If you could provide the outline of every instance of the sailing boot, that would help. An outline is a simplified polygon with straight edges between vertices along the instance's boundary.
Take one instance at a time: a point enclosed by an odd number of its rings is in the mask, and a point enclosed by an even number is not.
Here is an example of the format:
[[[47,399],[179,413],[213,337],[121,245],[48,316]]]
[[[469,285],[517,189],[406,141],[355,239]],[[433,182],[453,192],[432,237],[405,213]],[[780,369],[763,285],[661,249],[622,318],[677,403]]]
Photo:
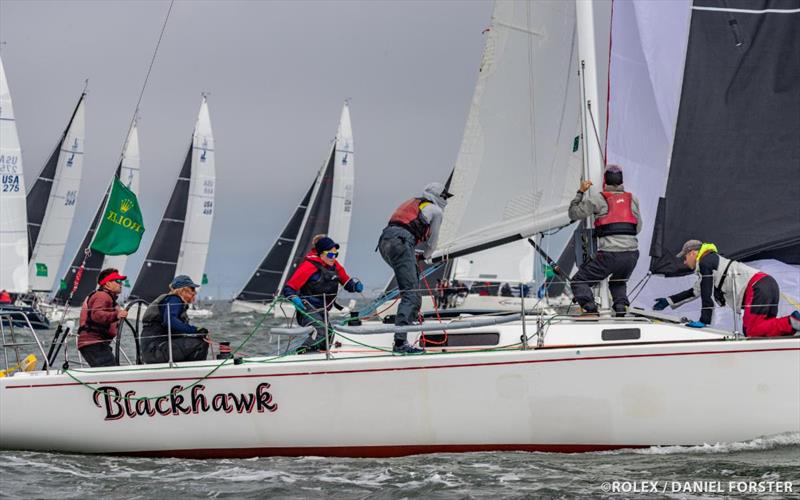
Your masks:
[[[589,302],[581,306],[581,316],[599,316],[598,306],[593,302]]]
[[[616,317],[624,317],[626,316],[627,308],[624,304],[614,304],[613,307],[614,312]]]

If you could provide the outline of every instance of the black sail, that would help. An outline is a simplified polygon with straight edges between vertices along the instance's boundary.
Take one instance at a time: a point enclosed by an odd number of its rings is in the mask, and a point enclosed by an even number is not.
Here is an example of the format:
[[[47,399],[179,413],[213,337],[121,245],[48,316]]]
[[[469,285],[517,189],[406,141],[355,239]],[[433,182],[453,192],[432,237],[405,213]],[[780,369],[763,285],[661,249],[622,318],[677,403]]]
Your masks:
[[[187,210],[191,174],[192,148],[190,143],[183,166],[156,234],[130,294],[130,299],[141,299],[150,302],[161,294],[167,292],[169,284],[175,276]]]
[[[316,183],[316,181],[311,185],[278,238],[236,299],[237,300],[256,302],[270,302],[278,292],[282,275],[291,257],[291,252],[298,235]]]
[[[64,141],[86,93],[82,93],[71,116],[69,121],[53,151],[26,197],[28,240],[28,255],[30,260],[33,253],[44,218],[58,165],[59,155]]]
[[[750,260],[773,257],[790,264],[800,264],[800,196],[797,189],[800,165],[800,14],[693,10],[688,45],[680,106],[665,197],[660,199],[651,249],[651,272],[675,277],[690,272],[674,257],[686,239],[698,239],[716,244],[722,254],[735,259]],[[729,0],[724,7],[757,11],[800,8],[800,0]],[[695,0],[695,7],[721,7],[718,0]]]
[[[286,273],[287,280],[311,249],[314,236],[321,234],[327,234],[330,222],[335,152],[335,147],[333,147],[319,183],[316,195],[309,206],[305,223],[301,229],[294,253],[289,260],[289,267]]]
[[[69,299],[69,306],[79,306],[83,301],[97,286],[97,278],[101,270],[102,265],[106,255],[96,250],[92,250],[84,265],[84,270],[76,292],[69,298],[79,268],[84,261],[85,253],[89,247],[103,215],[111,187],[110,183],[89,228],[68,269],[61,283],[59,290],[54,298],[54,304],[64,304]],[[119,177],[121,170],[121,163],[116,170],[115,177]]]

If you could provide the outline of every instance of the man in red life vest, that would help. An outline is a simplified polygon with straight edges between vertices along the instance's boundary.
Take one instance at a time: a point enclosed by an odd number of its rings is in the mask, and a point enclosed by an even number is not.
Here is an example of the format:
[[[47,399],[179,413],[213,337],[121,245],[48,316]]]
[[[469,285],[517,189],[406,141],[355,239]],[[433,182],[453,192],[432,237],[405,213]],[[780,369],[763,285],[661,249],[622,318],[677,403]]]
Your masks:
[[[627,281],[635,267],[639,256],[637,235],[642,225],[637,198],[630,193],[624,191],[622,170],[616,165],[608,165],[604,174],[604,189],[601,193],[585,194],[593,182],[582,181],[577,194],[570,204],[568,215],[572,221],[595,216],[595,234],[598,238],[598,250],[594,258],[584,263],[578,271],[571,279],[571,285],[575,301],[579,304],[585,313],[596,314],[598,310],[591,287],[606,278],[610,277],[609,286],[613,301],[613,308],[617,316],[624,316],[629,302],[627,296]]]
[[[119,321],[127,316],[127,311],[118,305],[116,301],[126,277],[118,273],[117,269],[109,268],[101,271],[98,276],[98,288],[85,299],[81,308],[78,339],[78,349],[83,357],[91,367],[106,366],[113,366],[117,364],[110,345],[111,341],[116,337]]]
[[[337,260],[339,246],[329,237],[315,238],[314,248],[298,266],[284,287],[282,294],[291,300],[296,309],[296,318],[300,326],[313,325],[317,332],[308,336],[298,351],[308,352],[324,350],[326,346],[325,333],[325,310],[330,310],[333,305],[341,284],[348,292],[355,293],[363,292],[363,284],[356,278],[350,278],[344,268]],[[329,337],[329,342],[333,340]]]
[[[693,287],[671,296],[656,299],[654,310],[663,310],[668,306],[675,307],[700,297],[701,301],[701,312],[699,320],[689,322],[687,326],[701,328],[711,324],[715,300],[721,307],[731,303],[736,311],[743,309],[743,331],[747,337],[770,337],[794,334],[800,330],[800,311],[795,311],[789,316],[778,317],[778,306],[780,299],[779,285],[773,277],[735,260],[728,259],[718,254],[717,247],[711,243],[704,243],[698,240],[687,240],[677,258],[684,258],[684,264],[695,272],[698,278]]]
[[[391,216],[379,239],[378,248],[383,259],[393,269],[400,293],[400,301],[395,318],[395,326],[411,325],[417,319],[421,305],[421,295],[419,289],[419,272],[416,260],[430,258],[436,246],[443,214],[448,198],[453,196],[441,183],[433,182],[426,186],[421,197],[409,199],[400,205]],[[395,332],[393,352],[401,354],[419,354],[425,350],[409,345],[406,332]],[[422,245],[419,255],[415,249],[416,245]]]

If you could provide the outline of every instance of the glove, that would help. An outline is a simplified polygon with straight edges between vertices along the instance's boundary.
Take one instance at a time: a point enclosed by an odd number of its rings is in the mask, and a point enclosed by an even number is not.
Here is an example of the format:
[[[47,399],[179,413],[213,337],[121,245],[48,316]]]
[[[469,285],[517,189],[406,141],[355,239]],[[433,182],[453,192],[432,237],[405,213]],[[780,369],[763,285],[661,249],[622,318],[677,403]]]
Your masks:
[[[305,306],[300,298],[296,296],[293,296],[290,300],[298,311],[305,312],[306,310]]]
[[[208,334],[209,332],[210,331],[206,328],[202,327],[197,329],[197,333],[204,334]]]
[[[655,299],[655,303],[653,306],[653,310],[658,311],[659,311],[663,310],[669,306],[669,301],[665,298],[657,298],[659,299]]]
[[[686,326],[693,328],[703,328],[707,326],[706,324],[700,321],[693,321],[686,323]]]
[[[354,284],[354,289],[356,293],[360,293],[364,291],[364,287],[363,283],[359,280],[354,278],[353,280]]]

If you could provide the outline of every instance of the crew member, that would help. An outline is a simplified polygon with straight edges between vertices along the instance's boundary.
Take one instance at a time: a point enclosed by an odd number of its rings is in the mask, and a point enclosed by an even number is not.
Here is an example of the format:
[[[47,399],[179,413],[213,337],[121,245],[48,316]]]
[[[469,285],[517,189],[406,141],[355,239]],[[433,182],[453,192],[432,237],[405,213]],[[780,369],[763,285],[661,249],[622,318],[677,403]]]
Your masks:
[[[126,276],[120,275],[117,269],[108,268],[101,271],[98,276],[98,288],[87,296],[82,305],[80,315],[77,344],[81,355],[91,367],[110,366],[116,366],[117,363],[110,344],[117,334],[119,321],[127,316],[127,311],[116,303]]]
[[[416,259],[429,259],[437,244],[443,212],[449,198],[453,196],[441,183],[433,182],[426,186],[421,197],[409,199],[400,205],[391,216],[379,239],[378,248],[383,259],[393,269],[400,293],[400,301],[395,318],[395,326],[411,325],[417,318],[421,305],[421,297],[419,289],[419,272]],[[425,350],[408,344],[406,332],[395,332],[393,352],[403,354],[419,354]],[[421,250],[418,254],[415,249],[416,245],[421,245]]]
[[[697,274],[698,279],[692,288],[669,297],[656,299],[654,310],[662,310],[669,306],[674,308],[699,297],[701,298],[701,312],[699,320],[690,322],[687,326],[701,328],[711,324],[715,300],[721,306],[732,303],[737,311],[744,308],[743,323],[744,334],[749,337],[769,337],[785,335],[791,335],[800,330],[800,311],[795,311],[789,316],[777,317],[780,292],[778,284],[772,276],[737,261],[725,258],[719,254],[715,245],[697,240],[687,240],[677,257],[683,258],[685,265]]]
[[[198,361],[207,359],[209,344],[207,337],[208,330],[189,324],[187,310],[196,297],[198,285],[187,275],[178,275],[171,281],[169,292],[158,297],[147,307],[142,319],[143,326],[141,336],[142,359],[146,363],[165,363],[170,361],[168,338],[171,336],[172,353],[172,361]]]
[[[3,289],[4,290],[0,290],[0,304],[11,304],[13,301],[11,296],[7,290]]]
[[[608,165],[604,173],[604,190],[600,193],[586,195],[586,191],[593,185],[591,181],[582,181],[577,194],[570,204],[568,216],[573,221],[595,216],[595,234],[598,239],[598,251],[593,258],[585,262],[571,279],[571,283],[574,299],[581,307],[584,313],[597,314],[598,310],[591,287],[609,276],[609,288],[613,301],[613,308],[617,316],[624,316],[629,304],[627,296],[627,281],[635,267],[639,256],[637,235],[641,229],[642,222],[637,198],[624,190],[622,169],[615,165]]]
[[[298,352],[310,352],[324,350],[326,346],[325,333],[325,311],[329,311],[334,304],[340,284],[350,293],[362,293],[364,288],[360,280],[349,277],[343,266],[336,260],[340,246],[329,237],[325,236],[315,239],[314,247],[306,256],[286,283],[281,293],[295,305],[297,322],[301,326],[312,325],[316,331],[308,336],[298,350]],[[333,336],[329,331],[328,344],[333,341]]]

